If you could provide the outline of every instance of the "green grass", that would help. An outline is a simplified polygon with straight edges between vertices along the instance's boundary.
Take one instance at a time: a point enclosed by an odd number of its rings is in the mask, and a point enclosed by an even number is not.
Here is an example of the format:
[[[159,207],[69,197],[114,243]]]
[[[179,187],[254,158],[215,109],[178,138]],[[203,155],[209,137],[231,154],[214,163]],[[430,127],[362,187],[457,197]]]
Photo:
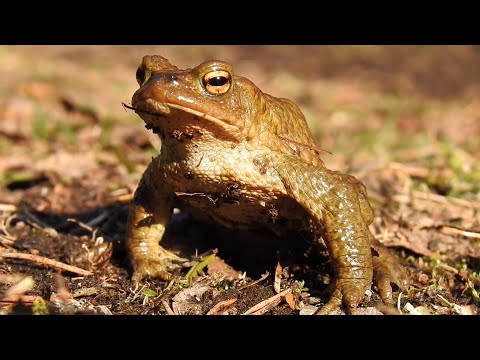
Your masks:
[[[35,177],[30,173],[23,171],[14,172],[10,171],[11,172],[0,172],[0,186],[4,187],[8,186],[12,184],[18,184],[27,183],[35,179]]]
[[[67,119],[61,118],[55,118],[49,115],[44,111],[38,108],[35,111],[32,124],[32,135],[34,139],[52,142],[62,141],[70,145],[74,145],[76,141],[76,133],[84,126],[71,124]]]

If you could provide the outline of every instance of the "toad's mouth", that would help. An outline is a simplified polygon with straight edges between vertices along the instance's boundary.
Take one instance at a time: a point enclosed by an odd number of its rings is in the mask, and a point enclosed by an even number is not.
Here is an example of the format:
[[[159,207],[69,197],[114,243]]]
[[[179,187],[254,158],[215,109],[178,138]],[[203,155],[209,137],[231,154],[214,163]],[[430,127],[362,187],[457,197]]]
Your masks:
[[[126,108],[134,111],[145,121],[147,128],[152,129],[152,128],[161,127],[162,119],[170,116],[173,108],[174,109],[193,116],[192,117],[204,119],[220,129],[222,133],[231,134],[227,138],[234,134],[238,134],[240,129],[236,126],[230,124],[228,120],[221,119],[197,110],[177,104],[160,102],[152,99],[148,99],[143,101],[136,102],[133,107],[122,102],[122,105]]]
[[[146,110],[142,108],[128,105],[122,102],[122,105],[127,108],[133,110],[141,116],[142,114],[151,116],[156,117],[164,117],[170,114],[172,108],[174,108],[185,112],[205,119],[214,122],[219,123],[226,124],[227,122],[210,115],[197,110],[192,109],[187,107],[176,104],[170,103],[163,103],[156,101],[152,99],[149,99],[143,102],[150,110]]]

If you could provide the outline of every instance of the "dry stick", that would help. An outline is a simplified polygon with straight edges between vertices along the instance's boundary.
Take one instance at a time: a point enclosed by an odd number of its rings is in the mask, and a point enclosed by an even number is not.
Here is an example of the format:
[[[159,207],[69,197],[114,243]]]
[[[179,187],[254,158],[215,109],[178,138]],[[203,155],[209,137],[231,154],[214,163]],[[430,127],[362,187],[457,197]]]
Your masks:
[[[262,277],[257,280],[238,289],[240,291],[252,286],[262,281],[263,281],[270,275],[268,271]]]
[[[393,200],[400,203],[408,203],[412,201],[412,196],[414,201],[415,200],[434,202],[456,206],[474,209],[480,209],[480,201],[461,199],[462,198],[447,197],[439,194],[429,193],[414,190],[409,194],[396,194],[392,196]]]
[[[437,171],[428,169],[428,168],[417,166],[412,166],[394,162],[394,163],[389,164],[390,168],[395,170],[399,170],[404,172],[408,175],[412,177],[421,178],[426,178],[430,175],[433,174],[437,177],[441,178],[445,178],[453,175],[453,171],[449,170],[449,169]]]
[[[73,218],[68,218],[67,221],[74,223],[92,233],[91,240],[91,241],[95,241],[95,245],[96,243],[96,233],[98,229],[94,229],[89,225],[82,222]]]
[[[394,170],[400,170],[404,172],[413,177],[424,178],[428,176],[429,174],[429,169],[422,167],[414,166],[410,166],[393,162],[389,164],[389,167]]]
[[[215,315],[219,312],[235,303],[238,299],[236,298],[232,298],[234,299],[229,299],[218,303],[211,309],[205,314],[207,315]]]
[[[274,304],[272,307],[277,305],[281,301],[281,297],[284,296],[292,291],[291,288],[287,288],[287,289],[261,302],[249,309],[241,315],[248,315],[253,314],[255,313],[260,314],[259,312],[269,305]]]
[[[480,232],[469,231],[460,229],[455,227],[443,225],[440,231],[448,235],[461,235],[464,237],[466,237],[480,239]]]
[[[128,195],[133,195],[133,194],[129,188],[125,187],[121,188],[119,188],[110,192],[109,195],[112,197],[117,198],[121,196]]]
[[[93,229],[93,226],[96,226],[102,222],[108,216],[108,212],[106,211],[102,211],[99,215],[85,223],[73,218],[68,218],[67,221],[74,223],[87,230],[91,232],[95,232],[97,230]]]
[[[9,295],[11,296],[6,296],[1,298],[0,300],[0,304],[3,303],[9,303],[7,304],[20,302],[23,303],[32,303],[37,300],[42,300],[44,299],[40,296],[36,295]]]
[[[28,260],[34,262],[38,264],[47,266],[48,267],[52,267],[61,270],[66,271],[83,276],[88,276],[93,275],[93,272],[85,270],[75,266],[70,265],[54,260],[44,257],[32,254],[19,253],[11,252],[0,252],[0,258],[20,259],[24,260]]]
[[[16,206],[12,204],[8,204],[0,203],[0,211],[4,211],[13,212],[17,210],[17,208]]]
[[[450,203],[456,205],[463,206],[469,208],[480,208],[480,201],[468,200],[457,198],[452,197],[448,197],[441,195],[432,193],[428,193],[415,190],[413,190],[412,195],[417,199],[437,202],[442,203]]]
[[[74,223],[83,228],[87,230],[87,231],[94,232],[94,229],[90,226],[76,219],[72,218],[68,218],[67,221],[70,222]]]
[[[164,307],[167,314],[168,315],[176,315],[166,300],[162,300],[162,303]]]
[[[133,200],[133,194],[124,194],[126,195],[121,195],[116,197],[116,200],[120,202],[131,202],[129,201]]]

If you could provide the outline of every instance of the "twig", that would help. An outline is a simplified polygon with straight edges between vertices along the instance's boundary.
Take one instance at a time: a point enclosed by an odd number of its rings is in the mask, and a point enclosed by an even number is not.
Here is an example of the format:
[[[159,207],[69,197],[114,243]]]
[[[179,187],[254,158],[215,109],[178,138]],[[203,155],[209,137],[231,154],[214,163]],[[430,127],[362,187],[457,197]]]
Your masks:
[[[393,162],[394,163],[389,164],[390,168],[395,170],[399,170],[407,174],[412,177],[419,178],[426,178],[433,174],[437,178],[446,178],[450,177],[455,174],[450,169],[438,170],[440,171],[433,170],[423,167],[407,165]]]
[[[480,201],[467,200],[458,198],[450,197],[443,196],[438,194],[422,192],[417,190],[413,190],[412,195],[417,199],[437,202],[442,203],[450,203],[461,206],[465,207],[470,208],[480,209]]]
[[[91,224],[86,224],[76,219],[72,218],[68,218],[67,221],[77,224],[80,227],[92,233],[91,237],[91,241],[96,243],[94,244],[97,245],[96,240],[96,235],[98,228],[97,229],[93,229],[90,225]],[[89,258],[88,253],[89,255],[89,251],[85,244],[85,248],[83,246],[81,247],[87,250],[87,258]],[[100,236],[99,239],[101,238]],[[103,237],[102,240],[103,242]],[[90,260],[89,261],[91,264]]]
[[[76,219],[72,218],[68,218],[67,221],[70,222],[74,223],[86,230],[92,232],[94,232],[94,229],[90,226]]]
[[[262,276],[262,277],[256,280],[249,284],[243,286],[238,289],[240,291],[257,284],[258,283],[265,280],[270,275],[268,271]]]
[[[0,211],[4,211],[13,212],[17,210],[17,208],[16,206],[12,204],[8,204],[0,203]]]
[[[133,200],[133,194],[124,194],[126,195],[121,195],[116,197],[116,200],[119,202],[129,202]]]
[[[207,315],[215,315],[222,310],[230,306],[235,303],[238,299],[236,298],[232,298],[234,299],[229,299],[218,303],[211,309],[205,314]]]
[[[38,255],[21,253],[11,252],[0,252],[0,258],[18,259],[27,260],[34,262],[38,264],[47,266],[48,267],[52,267],[61,270],[66,271],[83,276],[88,276],[93,275],[93,272],[85,270],[75,266],[70,265]]]
[[[117,198],[121,196],[128,195],[133,195],[133,194],[130,189],[126,187],[121,187],[123,188],[119,188],[110,192],[109,195],[113,197]]]
[[[18,302],[25,303],[32,303],[36,300],[42,300],[42,297],[37,295],[12,295],[4,297],[0,298],[0,303],[20,303]]]
[[[441,301],[444,305],[450,308],[451,308],[455,305],[446,299],[446,298],[439,294],[437,294],[437,296]]]
[[[121,188],[111,191],[109,195],[119,202],[128,202],[132,200],[134,196],[134,192],[130,189],[126,187],[125,188]]]
[[[429,173],[429,169],[423,167],[413,166],[392,162],[389,165],[391,169],[398,170],[402,171],[413,177],[421,178],[425,178],[428,177]]]
[[[241,315],[258,315],[262,314],[277,305],[281,302],[281,298],[292,291],[291,288],[287,288],[287,289],[261,302],[249,309]]]
[[[465,237],[480,239],[480,232],[469,231],[450,226],[442,226],[440,230],[442,232],[448,235],[461,235]]]
[[[176,315],[166,300],[162,300],[162,304],[164,307],[167,314],[168,315]]]

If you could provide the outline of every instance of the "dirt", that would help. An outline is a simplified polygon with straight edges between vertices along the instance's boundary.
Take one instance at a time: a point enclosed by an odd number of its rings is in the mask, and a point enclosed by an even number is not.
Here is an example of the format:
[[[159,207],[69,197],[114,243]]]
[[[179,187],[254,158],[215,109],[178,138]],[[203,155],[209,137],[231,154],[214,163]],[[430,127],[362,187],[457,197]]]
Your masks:
[[[169,283],[154,280],[137,287],[131,282],[131,268],[125,253],[125,225],[129,203],[144,169],[160,147],[157,137],[144,128],[140,118],[120,105],[128,102],[136,88],[135,72],[143,54],[163,54],[179,67],[191,67],[209,58],[219,58],[233,63],[235,71],[250,78],[266,92],[295,100],[306,114],[319,146],[334,153],[323,157],[328,167],[355,175],[366,185],[376,216],[370,230],[391,249],[408,269],[412,285],[405,293],[395,289],[395,307],[382,306],[373,286],[358,312],[364,314],[479,314],[480,258],[480,96],[480,48],[472,46],[153,46],[5,46],[0,48],[2,82],[0,92],[0,314],[243,314],[311,314],[328,299],[332,272],[323,249],[303,247],[302,234],[297,234],[284,252],[273,253],[265,234],[232,234],[194,221],[187,214],[175,214],[165,240],[166,247],[193,260]]]

